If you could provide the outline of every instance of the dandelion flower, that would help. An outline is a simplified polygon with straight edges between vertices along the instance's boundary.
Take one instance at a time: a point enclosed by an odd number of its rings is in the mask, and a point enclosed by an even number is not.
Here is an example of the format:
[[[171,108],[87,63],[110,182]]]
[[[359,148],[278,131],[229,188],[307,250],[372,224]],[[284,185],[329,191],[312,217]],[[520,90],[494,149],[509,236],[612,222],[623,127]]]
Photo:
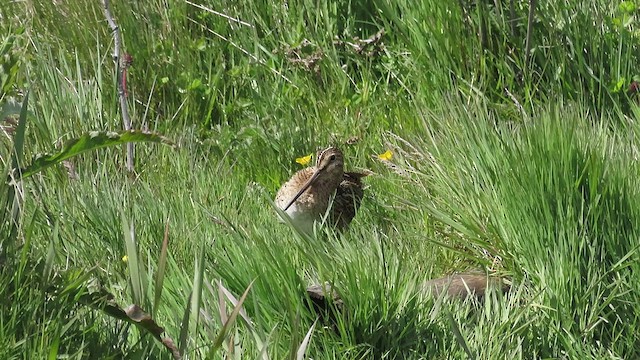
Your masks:
[[[297,158],[296,158],[295,162],[299,164],[304,166],[309,164],[311,160],[312,156],[312,154],[309,154],[309,155]]]
[[[392,159],[393,155],[393,153],[389,150],[387,150],[387,151],[383,153],[378,155],[378,158],[381,160],[385,161],[389,161]]]

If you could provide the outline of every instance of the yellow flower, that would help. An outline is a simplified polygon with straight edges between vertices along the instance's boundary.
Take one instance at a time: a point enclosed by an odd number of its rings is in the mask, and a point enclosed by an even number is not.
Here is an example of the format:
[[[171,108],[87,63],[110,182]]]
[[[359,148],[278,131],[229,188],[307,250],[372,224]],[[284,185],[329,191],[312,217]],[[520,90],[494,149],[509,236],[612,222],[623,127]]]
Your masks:
[[[389,150],[387,150],[387,151],[383,153],[378,155],[378,157],[380,160],[387,161],[391,160],[393,156],[393,153]]]
[[[129,256],[125,255],[122,257],[122,260],[125,264],[128,260],[128,257]]]
[[[296,158],[295,162],[299,164],[304,166],[310,163],[312,156],[312,154],[309,154],[309,155],[297,158]]]

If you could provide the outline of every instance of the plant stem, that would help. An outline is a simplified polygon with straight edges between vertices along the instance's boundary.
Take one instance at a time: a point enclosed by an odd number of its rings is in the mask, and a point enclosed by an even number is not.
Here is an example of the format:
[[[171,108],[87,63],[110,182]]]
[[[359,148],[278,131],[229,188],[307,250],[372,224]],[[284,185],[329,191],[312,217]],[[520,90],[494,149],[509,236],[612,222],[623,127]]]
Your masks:
[[[111,13],[110,4],[110,0],[103,0],[104,10],[105,16],[113,33],[114,41],[114,47],[113,58],[116,70],[118,95],[123,122],[123,128],[127,131],[131,130],[131,121],[128,110],[123,72],[123,67],[120,62],[120,51],[122,47],[122,41],[118,25],[116,23]],[[127,170],[132,173],[134,170],[134,146],[131,142],[126,145],[127,152],[126,165]]]

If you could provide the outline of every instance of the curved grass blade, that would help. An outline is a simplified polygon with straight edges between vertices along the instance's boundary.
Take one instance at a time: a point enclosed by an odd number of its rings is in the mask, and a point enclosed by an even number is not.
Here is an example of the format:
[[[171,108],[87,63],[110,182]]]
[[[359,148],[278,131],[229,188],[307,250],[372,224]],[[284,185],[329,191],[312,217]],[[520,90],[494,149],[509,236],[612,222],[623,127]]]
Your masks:
[[[232,312],[223,326],[213,344],[210,350],[208,358],[212,357],[216,350],[220,348],[231,326],[234,324],[238,314],[239,314],[242,309],[242,305],[244,302],[255,280],[249,284],[244,292],[238,301]]]
[[[176,147],[174,143],[166,137],[153,133],[136,130],[130,131],[110,132],[103,132],[93,131],[83,135],[81,137],[69,140],[63,146],[61,150],[54,154],[41,155],[36,157],[29,166],[19,171],[15,176],[18,178],[25,178],[79,154],[89,151],[111,146],[115,146],[133,142],[154,142]]]
[[[268,358],[266,341],[258,334],[253,322],[249,317],[243,307],[239,313],[239,314],[244,321],[247,327],[253,336],[257,347],[260,351],[259,355],[254,358],[258,359],[268,360]],[[238,306],[239,300],[227,289],[222,285],[222,281],[218,280],[218,291],[220,315],[221,323],[226,323],[228,319],[225,309],[226,307],[225,297],[229,300],[234,308]],[[207,284],[212,294],[215,290]]]
[[[468,357],[468,359],[474,360],[477,358],[473,352],[470,349],[466,340],[462,334],[459,326],[453,317],[452,313],[449,311],[447,311],[447,316],[451,326],[452,331],[456,340],[462,349],[464,350]]]
[[[79,302],[104,312],[108,315],[117,319],[125,321],[134,325],[144,331],[150,334],[160,342],[171,354],[174,359],[182,359],[182,354],[170,337],[163,335],[165,331],[163,327],[155,321],[153,317],[137,305],[133,304],[125,308],[120,307],[115,301],[113,294],[103,289],[83,295],[79,298]]]
[[[296,355],[296,359],[299,360],[304,360],[305,358],[305,354],[316,325],[318,321],[318,319],[316,319],[313,324],[308,331],[305,337],[299,347]]]

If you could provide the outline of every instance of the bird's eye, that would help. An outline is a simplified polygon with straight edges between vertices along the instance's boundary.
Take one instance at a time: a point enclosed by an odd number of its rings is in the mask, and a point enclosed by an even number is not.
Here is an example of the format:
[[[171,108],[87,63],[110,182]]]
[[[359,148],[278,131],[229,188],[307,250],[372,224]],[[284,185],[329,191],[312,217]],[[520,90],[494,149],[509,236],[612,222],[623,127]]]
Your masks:
[[[336,159],[336,155],[331,155],[330,158],[331,161],[334,161]]]

